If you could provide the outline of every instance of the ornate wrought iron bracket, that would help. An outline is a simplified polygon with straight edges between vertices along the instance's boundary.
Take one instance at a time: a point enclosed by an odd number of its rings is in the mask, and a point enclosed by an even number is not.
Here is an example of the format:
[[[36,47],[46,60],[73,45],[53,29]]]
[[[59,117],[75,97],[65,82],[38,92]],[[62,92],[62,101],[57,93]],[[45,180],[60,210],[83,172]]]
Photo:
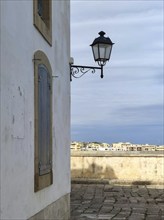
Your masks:
[[[70,64],[70,81],[72,81],[72,77],[76,78],[80,78],[86,73],[90,71],[94,74],[95,73],[97,69],[101,70],[101,74],[100,77],[103,78],[103,65],[101,65],[101,67],[86,66],[82,66],[74,65]]]

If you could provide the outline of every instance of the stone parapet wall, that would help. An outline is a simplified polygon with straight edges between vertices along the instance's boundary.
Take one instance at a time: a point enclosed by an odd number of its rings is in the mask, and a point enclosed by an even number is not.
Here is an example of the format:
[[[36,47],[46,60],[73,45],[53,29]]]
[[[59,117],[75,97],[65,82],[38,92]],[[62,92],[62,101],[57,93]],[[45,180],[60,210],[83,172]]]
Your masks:
[[[91,179],[104,180],[104,179],[120,181],[120,182],[129,181],[134,183],[139,181],[142,182],[156,183],[160,184],[164,183],[164,153],[162,152],[121,152],[72,152],[71,157],[71,171],[72,179]]]

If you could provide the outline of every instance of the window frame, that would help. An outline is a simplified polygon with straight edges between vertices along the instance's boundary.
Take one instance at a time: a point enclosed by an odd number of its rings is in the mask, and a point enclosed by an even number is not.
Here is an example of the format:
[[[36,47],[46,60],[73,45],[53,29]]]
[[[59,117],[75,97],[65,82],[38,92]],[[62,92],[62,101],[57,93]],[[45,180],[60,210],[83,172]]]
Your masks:
[[[51,47],[52,45],[52,0],[43,0],[44,2],[44,6],[47,6],[45,10],[47,11],[43,13],[47,14],[46,15],[46,21],[39,15],[38,10],[38,0],[33,0],[33,23],[36,28],[44,38],[49,44]]]
[[[35,131],[34,132],[34,143],[35,147],[34,158],[34,191],[36,192],[40,190],[53,184],[53,173],[52,166],[53,162],[52,157],[52,71],[50,63],[46,55],[41,51],[36,51],[34,55],[34,118],[35,116],[34,121],[35,121],[34,126]],[[38,77],[39,65],[44,65],[47,69],[49,74],[51,91],[50,94],[50,143],[49,150],[50,154],[51,166],[50,172],[43,175],[40,175],[39,168],[39,131],[38,127],[39,121],[39,89],[39,79]]]

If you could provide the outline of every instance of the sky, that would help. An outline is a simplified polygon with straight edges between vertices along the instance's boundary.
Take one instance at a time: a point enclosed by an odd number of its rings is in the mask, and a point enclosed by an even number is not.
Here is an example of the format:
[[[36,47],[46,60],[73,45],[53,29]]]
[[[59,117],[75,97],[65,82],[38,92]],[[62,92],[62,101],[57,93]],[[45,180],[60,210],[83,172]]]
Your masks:
[[[71,55],[74,59],[74,65],[99,66],[94,61],[90,45],[97,36],[100,31],[104,31],[109,38],[115,43],[112,50],[111,59],[106,64],[104,68],[104,78],[100,79],[100,71],[96,71],[94,74],[90,72],[86,73],[82,78],[78,79],[73,78],[71,85],[71,135],[72,141],[97,142],[104,142],[108,143],[121,142],[129,142],[139,144],[153,144],[160,145],[164,144],[164,66],[163,62],[164,32],[164,1],[152,0],[131,0],[127,1],[121,0],[117,0],[113,1],[109,0],[71,0]]]

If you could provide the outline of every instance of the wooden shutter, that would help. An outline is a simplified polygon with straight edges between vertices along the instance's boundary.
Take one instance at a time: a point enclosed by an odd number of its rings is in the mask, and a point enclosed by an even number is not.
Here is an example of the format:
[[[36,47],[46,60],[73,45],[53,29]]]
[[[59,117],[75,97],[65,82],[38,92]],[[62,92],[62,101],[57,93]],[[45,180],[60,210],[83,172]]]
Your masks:
[[[34,16],[33,17],[33,21],[34,25],[36,28],[48,43],[52,46],[52,0],[33,0],[33,12]]]
[[[47,68],[43,65],[39,65],[38,68],[38,137],[39,157],[39,175],[43,175],[48,173],[51,172],[51,122],[51,87],[49,74]]]
[[[38,13],[40,17],[43,17],[43,0],[38,0]]]

